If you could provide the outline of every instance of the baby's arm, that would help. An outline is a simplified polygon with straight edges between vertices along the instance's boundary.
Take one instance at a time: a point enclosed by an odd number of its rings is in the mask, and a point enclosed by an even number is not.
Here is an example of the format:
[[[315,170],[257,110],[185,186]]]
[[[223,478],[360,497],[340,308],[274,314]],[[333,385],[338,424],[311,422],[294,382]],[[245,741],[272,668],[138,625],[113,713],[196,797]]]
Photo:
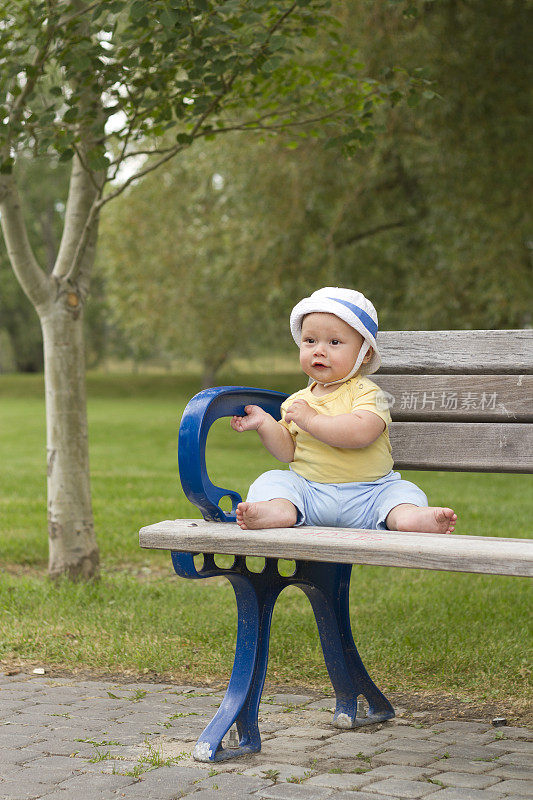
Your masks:
[[[288,409],[285,418],[286,422],[294,421],[301,428],[309,433],[317,439],[331,446],[349,448],[360,448],[368,446],[378,438],[385,428],[385,422],[376,414],[370,411],[358,411],[332,416],[321,414],[310,407],[305,400],[295,400]]]
[[[289,431],[281,425],[269,414],[260,407],[255,405],[247,405],[245,409],[246,417],[233,416],[230,423],[232,428],[238,432],[250,430],[257,430],[263,444],[269,452],[282,462],[289,463],[294,459],[294,442]]]

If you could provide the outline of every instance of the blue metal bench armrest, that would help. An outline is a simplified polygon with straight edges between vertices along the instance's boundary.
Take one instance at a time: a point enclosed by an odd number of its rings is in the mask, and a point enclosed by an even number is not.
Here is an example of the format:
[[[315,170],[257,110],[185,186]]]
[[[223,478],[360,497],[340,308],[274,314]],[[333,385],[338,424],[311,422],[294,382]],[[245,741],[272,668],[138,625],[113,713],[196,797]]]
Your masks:
[[[205,453],[207,435],[212,424],[221,417],[237,415],[244,416],[244,406],[251,404],[259,405],[276,419],[280,419],[280,405],[288,395],[273,391],[249,387],[229,386],[208,388],[194,396],[185,408],[180,424],[178,446],[178,457],[180,477],[184,493],[191,502],[199,508],[205,520],[235,522],[235,509],[242,498],[236,491],[221,488],[214,485],[207,476]],[[227,496],[231,498],[233,510],[228,515],[220,508],[219,503],[222,498]]]

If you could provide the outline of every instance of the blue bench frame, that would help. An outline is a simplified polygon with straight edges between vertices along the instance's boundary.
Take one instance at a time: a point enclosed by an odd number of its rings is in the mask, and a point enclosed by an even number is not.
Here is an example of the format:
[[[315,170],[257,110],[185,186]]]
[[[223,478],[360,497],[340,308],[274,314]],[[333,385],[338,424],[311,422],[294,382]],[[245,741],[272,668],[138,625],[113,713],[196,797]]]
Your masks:
[[[230,568],[217,567],[212,553],[203,553],[203,567],[196,569],[193,553],[172,551],[173,568],[179,576],[191,579],[224,576],[232,583],[237,602],[238,626],[235,659],[227,691],[217,712],[200,736],[193,754],[198,761],[216,762],[259,751],[261,744],[258,722],[258,713],[267,667],[271,619],[276,599],[286,586],[297,586],[308,596],[315,615],[326,666],[336,695],[336,705],[333,724],[341,728],[352,728],[384,721],[395,716],[392,705],[370,678],[359,655],[352,636],[349,613],[349,590],[352,565],[297,560],[295,572],[290,576],[281,576],[277,558],[267,558],[262,573],[251,572],[247,567],[245,557],[236,555]],[[244,405],[258,404],[276,418],[280,419],[280,406],[287,394],[254,388],[225,386],[205,390],[196,395],[187,405],[180,425],[178,450],[180,477],[185,494],[208,521],[235,522],[235,509],[242,498],[237,492],[214,486],[207,475],[205,456],[206,439],[211,425],[221,417],[244,414]],[[239,746],[232,749],[222,747],[222,739],[234,724],[238,727]],[[369,708],[365,717],[357,717],[357,699],[360,694],[366,698]],[[222,497],[231,497],[232,509],[228,515],[219,506]]]

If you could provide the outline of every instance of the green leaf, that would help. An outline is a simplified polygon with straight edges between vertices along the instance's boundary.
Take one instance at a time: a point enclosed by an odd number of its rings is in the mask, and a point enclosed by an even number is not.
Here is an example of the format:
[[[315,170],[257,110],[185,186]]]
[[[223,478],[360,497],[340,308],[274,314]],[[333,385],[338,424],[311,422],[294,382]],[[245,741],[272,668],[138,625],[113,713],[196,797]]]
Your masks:
[[[148,56],[152,54],[154,47],[152,42],[143,42],[140,47],[139,50],[141,56]]]
[[[178,14],[174,12],[169,9],[164,9],[160,16],[160,21],[162,25],[166,28],[173,28],[177,22],[179,18]]]
[[[122,11],[126,5],[126,4],[125,0],[115,0],[109,4],[109,10],[113,13],[118,13]]]
[[[13,170],[14,163],[14,159],[11,157],[6,158],[8,159],[3,160],[0,164],[0,174],[11,174]]]
[[[63,151],[62,151],[59,156],[59,161],[61,162],[65,162],[69,161],[74,157],[75,151],[71,149],[67,149]]]
[[[135,0],[130,9],[130,19],[134,21],[138,21],[147,14],[149,13],[149,3],[144,0]]]
[[[88,152],[87,156],[87,160],[90,168],[96,171],[105,170],[109,167],[109,162],[108,158],[102,150],[103,149],[99,148]]]
[[[183,133],[179,133],[176,137],[176,141],[181,144],[190,144],[194,141],[194,137],[188,134]]]
[[[71,107],[64,113],[63,117],[63,121],[68,123],[75,122],[78,117],[78,109],[74,107]]]

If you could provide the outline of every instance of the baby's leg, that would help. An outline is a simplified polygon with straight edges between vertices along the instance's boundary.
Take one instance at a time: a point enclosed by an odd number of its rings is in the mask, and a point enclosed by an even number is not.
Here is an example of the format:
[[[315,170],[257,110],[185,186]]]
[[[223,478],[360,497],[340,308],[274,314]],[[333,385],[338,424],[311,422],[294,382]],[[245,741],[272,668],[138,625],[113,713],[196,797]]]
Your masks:
[[[297,509],[291,501],[283,498],[276,498],[271,500],[254,502],[246,501],[239,504],[236,511],[236,516],[237,524],[243,529],[259,529],[293,527],[297,521]]]
[[[305,482],[300,476],[289,470],[271,470],[259,476],[250,487],[246,501],[239,504],[236,511],[236,522],[243,529],[262,529],[288,527],[303,523],[304,517],[303,511],[304,503],[302,494]]]
[[[386,525],[389,530],[435,533],[447,534],[454,532],[457,516],[451,508],[445,507],[422,507],[407,503],[402,503],[392,508],[386,518]]]
[[[374,509],[376,524],[371,526],[380,529],[447,534],[454,532],[457,516],[452,508],[446,507],[430,507],[426,496],[420,488],[410,481],[402,479],[399,473],[394,472],[376,482],[377,490]]]

